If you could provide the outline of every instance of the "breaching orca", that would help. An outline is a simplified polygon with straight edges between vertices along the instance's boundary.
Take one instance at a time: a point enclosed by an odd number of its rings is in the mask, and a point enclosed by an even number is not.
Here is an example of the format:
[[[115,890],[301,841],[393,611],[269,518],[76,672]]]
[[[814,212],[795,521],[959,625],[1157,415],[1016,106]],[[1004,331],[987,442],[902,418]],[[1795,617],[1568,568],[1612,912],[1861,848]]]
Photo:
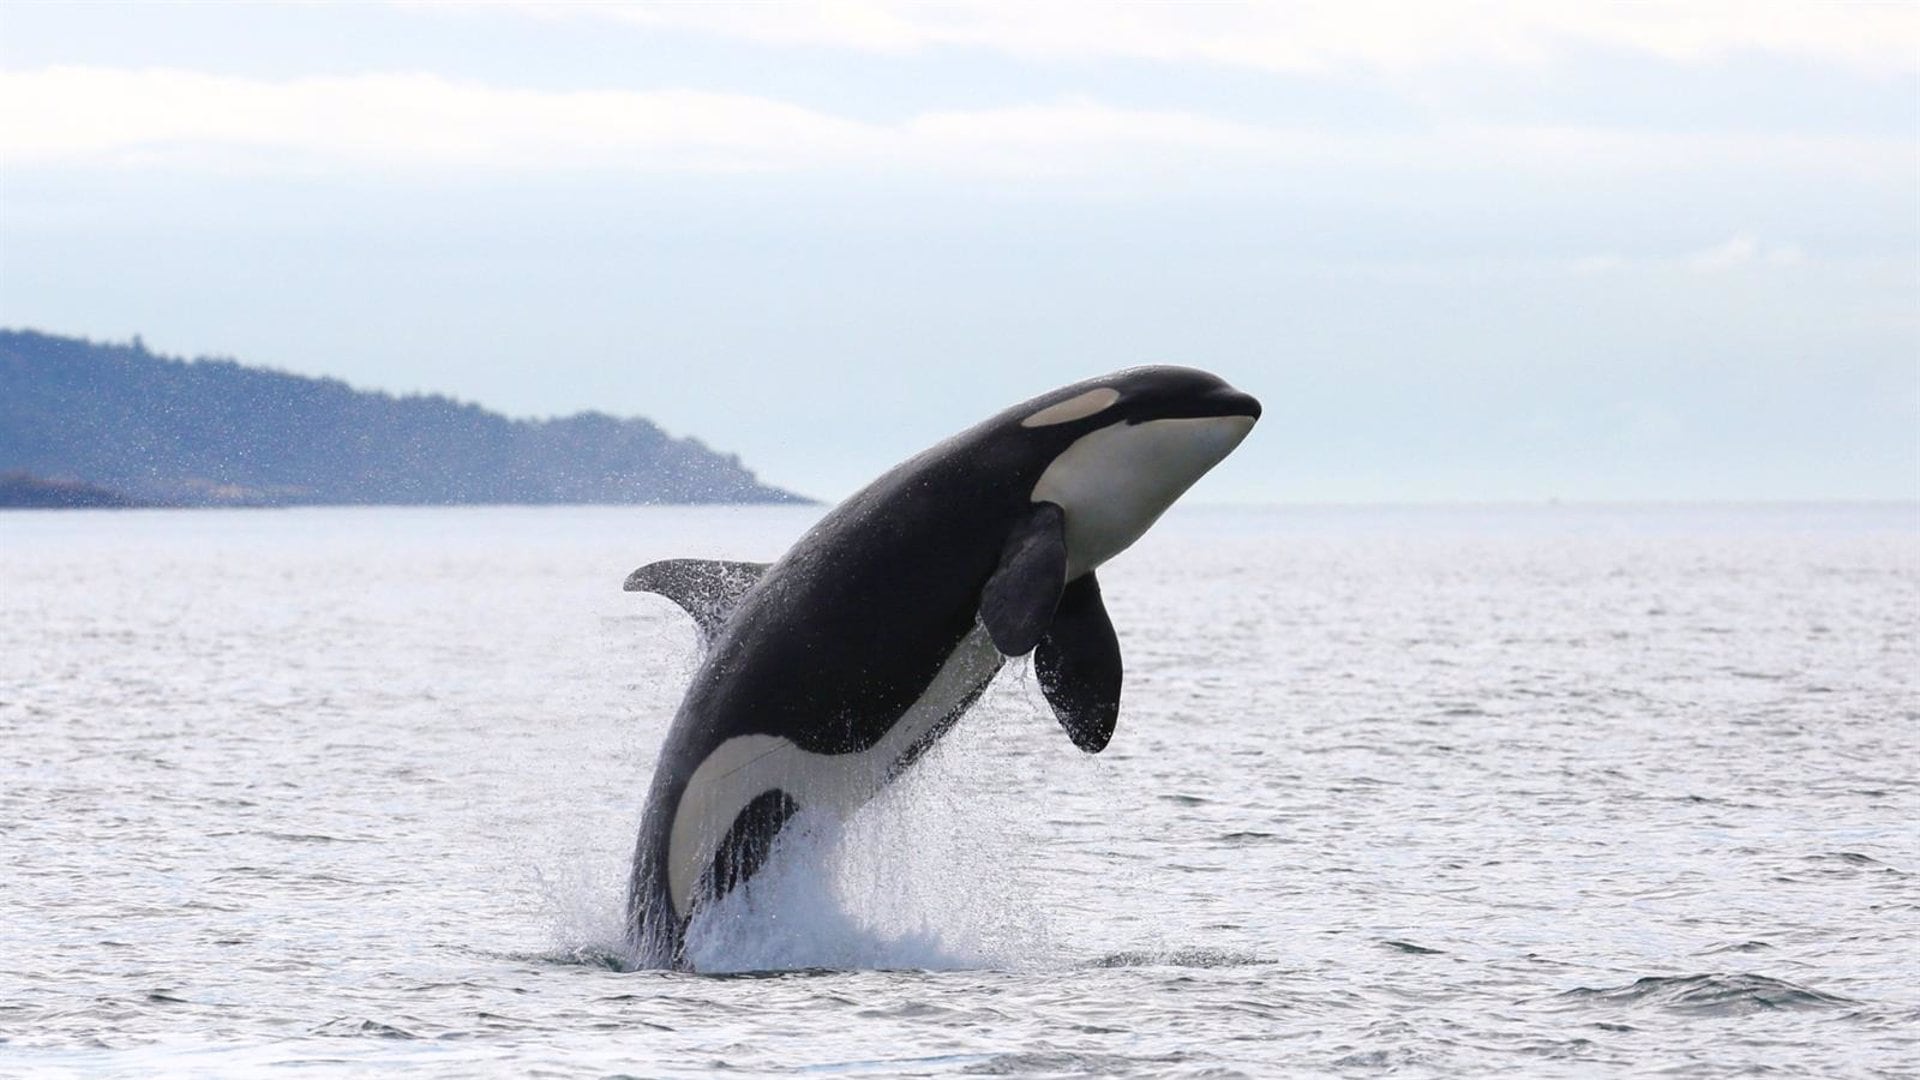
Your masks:
[[[833,509],[774,564],[677,559],[645,565],[627,578],[625,589],[660,593],[683,607],[699,625],[707,650],[661,749],[638,838],[627,908],[635,962],[648,967],[684,966],[684,933],[696,910],[747,881],[764,862],[782,825],[803,808],[848,814],[905,769],[967,710],[1008,658],[1033,652],[1038,684],[1073,743],[1087,753],[1102,751],[1115,730],[1122,680],[1121,654],[1093,570],[1138,539],[1172,502],[1243,440],[1260,414],[1259,402],[1204,371],[1144,366],[1068,386],[1009,409],[905,461]]]

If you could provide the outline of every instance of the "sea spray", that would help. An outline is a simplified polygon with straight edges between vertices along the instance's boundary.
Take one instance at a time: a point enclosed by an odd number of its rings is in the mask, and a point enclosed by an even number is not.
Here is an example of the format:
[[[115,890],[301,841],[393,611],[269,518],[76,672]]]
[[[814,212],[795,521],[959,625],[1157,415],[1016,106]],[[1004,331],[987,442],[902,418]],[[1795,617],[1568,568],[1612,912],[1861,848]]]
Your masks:
[[[955,731],[904,776],[845,822],[805,810],[783,830],[764,869],[752,881],[697,915],[688,931],[686,956],[697,971],[709,972],[805,969],[1025,969],[1054,962],[1049,914],[1036,903],[1036,859],[1044,855],[1045,790],[1034,785],[1032,763],[1014,734],[1037,719],[1015,689],[991,693]]]
[[[1154,893],[1151,868],[1133,859],[1113,858],[1100,876],[1059,875],[1059,855],[1099,835],[1143,795],[1116,780],[1111,761],[1077,752],[1064,737],[1033,680],[1030,663],[1011,663],[966,717],[923,758],[846,821],[806,810],[784,828],[761,874],[697,916],[689,930],[685,955],[695,970],[714,973],[806,969],[1028,970],[1072,964],[1079,957],[1162,944],[1151,931],[1130,925],[1116,940],[1111,923],[1119,896]],[[636,802],[617,818],[529,842],[549,849],[526,851],[551,956],[594,962],[613,954],[632,966],[624,911],[640,808]],[[660,724],[629,716],[612,738],[640,777],[650,770],[650,748],[640,746],[637,726],[658,740]],[[679,623],[649,627],[662,667],[697,653],[696,642],[672,639]],[[1086,813],[1088,797],[1104,810]],[[662,692],[649,688],[656,708]]]
[[[716,973],[805,969],[1031,970],[1069,963],[1062,942],[1071,937],[1075,954],[1119,947],[1110,941],[1087,941],[1086,913],[1104,909],[1115,882],[1079,877],[1061,882],[1052,865],[1065,838],[1060,814],[1091,790],[1109,810],[1094,819],[1124,814],[1131,792],[1115,789],[1103,760],[1076,752],[1058,728],[1025,663],[1011,664],[962,722],[900,778],[845,821],[805,810],[784,828],[761,874],[697,916],[687,933],[686,956],[696,971]],[[638,804],[612,825],[546,838],[554,850],[528,853],[552,956],[593,961],[627,952],[625,906]],[[650,767],[628,724],[618,747],[642,775]],[[1137,884],[1138,866],[1115,865],[1119,879]],[[583,834],[593,834],[595,851],[582,849]]]

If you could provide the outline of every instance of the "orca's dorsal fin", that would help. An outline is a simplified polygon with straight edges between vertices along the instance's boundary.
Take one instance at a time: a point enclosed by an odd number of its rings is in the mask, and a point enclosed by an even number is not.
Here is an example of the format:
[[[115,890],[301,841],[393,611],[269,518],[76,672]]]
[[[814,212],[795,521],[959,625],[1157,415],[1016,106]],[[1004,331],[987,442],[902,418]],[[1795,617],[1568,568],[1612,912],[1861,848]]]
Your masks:
[[[1115,730],[1122,684],[1122,662],[1115,632],[1107,615],[1094,574],[1090,571],[1066,585],[1052,623],[1040,641],[1035,656],[1035,669],[1042,691],[1075,745],[1086,753],[1097,753],[1106,747]]]
[[[671,559],[651,563],[632,572],[625,581],[624,591],[657,593],[676,603],[692,617],[700,629],[703,641],[711,641],[732,613],[742,596],[759,581],[770,564],[732,561],[694,559]]]
[[[1053,620],[1065,585],[1067,562],[1064,510],[1055,503],[1037,502],[1006,538],[998,567],[982,589],[978,614],[996,649],[1006,657],[1022,656],[1033,650]]]

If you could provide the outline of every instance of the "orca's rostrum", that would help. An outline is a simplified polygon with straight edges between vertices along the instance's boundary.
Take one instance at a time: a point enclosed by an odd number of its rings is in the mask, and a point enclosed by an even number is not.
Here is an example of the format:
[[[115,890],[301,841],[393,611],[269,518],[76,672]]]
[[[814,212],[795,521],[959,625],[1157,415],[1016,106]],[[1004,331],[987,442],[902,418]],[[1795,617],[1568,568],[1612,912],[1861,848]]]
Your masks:
[[[1114,734],[1122,681],[1122,658],[1093,571],[1135,541],[1173,501],[1245,439],[1260,414],[1259,402],[1204,371],[1145,366],[1067,386],[1007,410],[907,460],[838,505],[774,564],[678,559],[650,564],[628,576],[626,590],[658,592],[682,606],[698,623],[708,649],[664,742],[651,787],[634,858],[628,913],[635,958],[642,966],[682,966],[685,931],[696,911],[746,882],[764,863],[782,826],[803,809],[849,814],[913,762],[974,703],[1007,658],[1033,653],[1038,684],[1071,739],[1083,752],[1100,752]]]

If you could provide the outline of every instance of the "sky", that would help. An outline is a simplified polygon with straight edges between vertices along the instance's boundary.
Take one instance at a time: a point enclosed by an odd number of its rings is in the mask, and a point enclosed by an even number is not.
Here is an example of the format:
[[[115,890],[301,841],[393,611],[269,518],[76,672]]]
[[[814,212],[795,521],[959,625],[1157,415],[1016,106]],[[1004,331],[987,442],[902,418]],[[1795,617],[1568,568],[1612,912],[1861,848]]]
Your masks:
[[[1006,406],[1067,382],[1146,362],[1203,366],[1263,399],[1260,428],[1192,497],[1234,503],[1920,498],[1920,4],[1476,2],[1472,3],[652,5],[617,3],[76,4],[0,0],[0,325],[122,341],[178,356],[215,355],[396,392],[440,392],[521,417],[595,410],[645,417],[740,456],[768,482],[836,499],[904,457]]]

